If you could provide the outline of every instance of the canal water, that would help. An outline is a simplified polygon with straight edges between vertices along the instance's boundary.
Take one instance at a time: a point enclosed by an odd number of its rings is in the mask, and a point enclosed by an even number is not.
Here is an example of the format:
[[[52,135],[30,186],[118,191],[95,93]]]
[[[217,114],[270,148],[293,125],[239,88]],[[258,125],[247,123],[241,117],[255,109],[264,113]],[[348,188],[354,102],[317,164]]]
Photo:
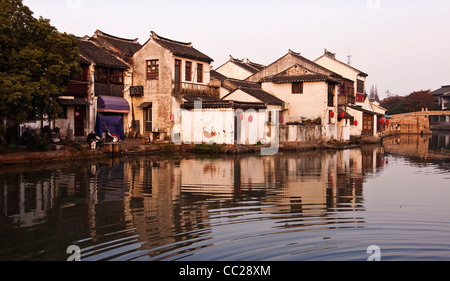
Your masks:
[[[434,137],[404,136],[386,141],[383,146],[377,145],[345,150],[297,152],[281,152],[273,156],[247,155],[215,157],[196,155],[133,156],[95,161],[74,161],[28,166],[7,166],[0,169],[0,260],[41,260],[62,261],[75,258],[88,261],[118,260],[157,261],[161,260],[200,261],[236,261],[369,260],[450,260],[450,148],[448,135],[432,135]]]

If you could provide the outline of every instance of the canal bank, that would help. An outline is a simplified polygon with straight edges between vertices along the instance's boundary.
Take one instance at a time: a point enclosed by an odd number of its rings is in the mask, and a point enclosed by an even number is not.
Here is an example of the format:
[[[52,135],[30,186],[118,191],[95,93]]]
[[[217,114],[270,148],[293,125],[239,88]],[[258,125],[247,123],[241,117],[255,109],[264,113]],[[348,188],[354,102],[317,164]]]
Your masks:
[[[76,144],[71,146],[59,147],[57,150],[38,152],[29,151],[24,148],[13,150],[3,149],[0,152],[0,165],[31,164],[69,160],[95,159],[116,157],[132,155],[151,155],[181,153],[212,154],[235,154],[258,153],[264,148],[269,148],[269,145],[255,144],[257,145],[228,145],[206,144],[183,144],[177,145],[169,142],[149,143],[142,139],[130,139],[117,143],[107,144],[100,150],[93,150],[89,149],[84,145]],[[339,142],[335,141],[323,142],[318,141],[306,142],[283,142],[279,144],[278,151],[300,151],[332,149],[344,149],[357,147],[369,143],[378,143],[379,139],[357,139],[350,142]]]

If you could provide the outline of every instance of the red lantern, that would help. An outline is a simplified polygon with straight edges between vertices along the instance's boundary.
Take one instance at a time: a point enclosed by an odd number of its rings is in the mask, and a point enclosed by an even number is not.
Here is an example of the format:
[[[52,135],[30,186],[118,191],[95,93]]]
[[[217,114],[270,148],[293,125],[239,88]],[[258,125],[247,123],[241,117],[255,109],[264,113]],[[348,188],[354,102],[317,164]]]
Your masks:
[[[248,119],[249,122],[252,122],[253,121],[253,117],[251,114]]]
[[[239,119],[242,121],[244,119],[244,115],[242,112],[239,116]]]
[[[356,126],[358,125],[358,121],[356,119],[354,122],[355,127]]]
[[[334,112],[332,110],[330,113],[330,117],[333,118],[334,118]]]
[[[386,124],[389,124],[390,121],[388,120],[386,120]]]
[[[343,112],[341,112],[340,117],[343,118],[345,117],[345,113]]]
[[[381,117],[380,123],[383,124],[384,123],[384,119],[382,118]]]
[[[174,119],[174,114],[171,114],[170,116],[170,120],[173,121],[174,121],[175,117]]]

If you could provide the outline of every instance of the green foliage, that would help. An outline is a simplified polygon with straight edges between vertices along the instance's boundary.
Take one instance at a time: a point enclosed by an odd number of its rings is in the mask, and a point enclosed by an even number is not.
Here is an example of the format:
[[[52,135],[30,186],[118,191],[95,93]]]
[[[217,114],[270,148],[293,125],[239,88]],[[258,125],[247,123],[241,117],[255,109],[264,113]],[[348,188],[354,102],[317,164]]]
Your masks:
[[[49,149],[49,143],[48,139],[42,136],[36,135],[31,135],[33,136],[28,136],[24,141],[30,151],[48,151]]]
[[[221,152],[221,148],[222,146],[215,143],[211,144],[207,144],[203,143],[201,144],[196,144],[195,146],[195,150],[199,152],[210,153],[217,153]]]
[[[21,0],[0,0],[0,120],[6,119],[18,123],[31,119],[38,119],[45,115],[51,118],[55,118],[61,109],[54,98],[66,92],[69,79],[79,72],[77,40],[75,36],[64,33],[59,33],[56,28],[50,25],[49,20],[41,18],[37,19],[33,17],[33,13],[28,7],[23,5]]]
[[[411,112],[420,111],[424,108],[429,108],[427,109],[432,110],[437,109],[434,101],[434,97],[431,95],[430,90],[416,91],[407,96],[403,97],[399,96],[395,96],[389,97],[381,101],[380,105],[388,110],[387,114],[391,115],[396,114]]]

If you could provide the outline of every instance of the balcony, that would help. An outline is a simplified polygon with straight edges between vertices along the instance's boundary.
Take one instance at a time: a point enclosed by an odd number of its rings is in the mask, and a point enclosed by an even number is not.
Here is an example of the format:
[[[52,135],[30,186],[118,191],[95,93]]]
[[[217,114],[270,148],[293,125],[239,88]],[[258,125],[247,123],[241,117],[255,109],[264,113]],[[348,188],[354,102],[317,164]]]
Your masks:
[[[95,83],[95,96],[109,96],[124,97],[124,85],[116,84],[99,83]]]
[[[338,104],[339,106],[343,106],[349,104],[355,104],[355,96],[345,95],[338,95]]]
[[[175,83],[174,86],[173,93],[176,94],[188,95],[203,96],[218,96],[219,94],[219,87],[216,87],[208,85],[191,83],[181,82],[183,83]]]
[[[88,82],[81,81],[75,80],[70,80],[67,89],[67,94],[70,95],[74,96],[85,97],[87,96],[88,88]]]

